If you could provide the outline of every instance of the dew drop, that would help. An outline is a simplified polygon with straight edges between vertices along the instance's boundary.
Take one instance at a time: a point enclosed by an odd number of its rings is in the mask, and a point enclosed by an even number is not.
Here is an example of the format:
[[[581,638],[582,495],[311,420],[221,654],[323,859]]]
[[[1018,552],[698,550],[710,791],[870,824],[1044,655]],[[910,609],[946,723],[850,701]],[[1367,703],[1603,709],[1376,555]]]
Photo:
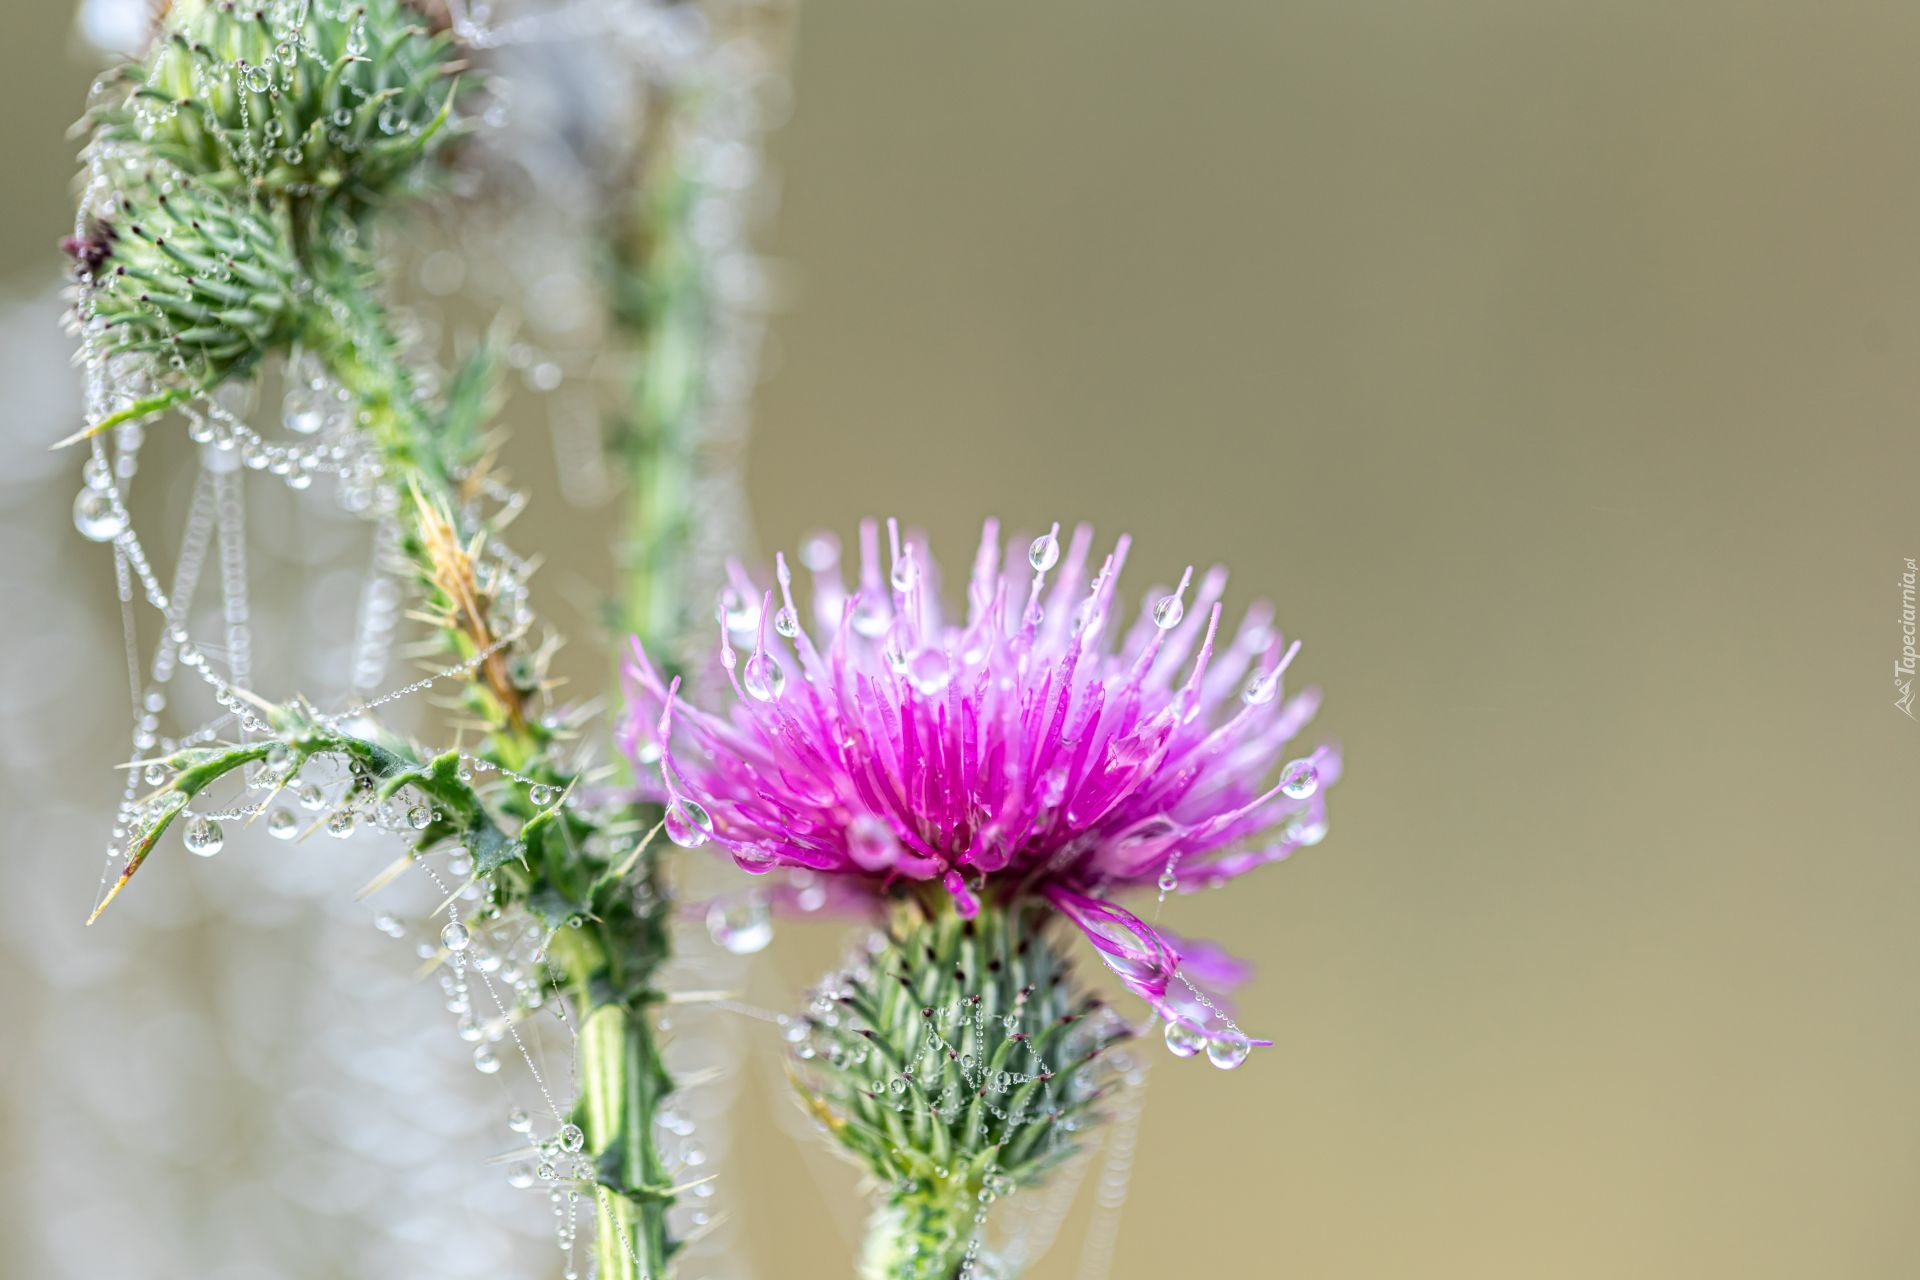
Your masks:
[[[1177,1058],[1191,1058],[1200,1052],[1207,1044],[1207,1038],[1203,1033],[1183,1022],[1169,1021],[1165,1027],[1164,1036],[1167,1047]]]
[[[298,801],[302,807],[310,811],[318,811],[325,808],[327,802],[324,794],[320,787],[316,785],[310,784],[301,788],[297,794]]]
[[[847,845],[849,859],[862,870],[877,871],[890,867],[897,861],[900,849],[899,842],[892,828],[882,817],[869,813],[863,813],[854,817],[847,826]]]
[[[480,1073],[488,1075],[497,1074],[501,1067],[501,1062],[490,1046],[483,1044],[475,1049],[473,1055],[473,1062],[475,1067]]]
[[[523,1189],[533,1186],[534,1176],[531,1166],[525,1163],[517,1163],[509,1167],[507,1174],[507,1178],[509,1185],[517,1189]]]
[[[821,572],[831,569],[837,564],[840,549],[838,540],[832,533],[820,532],[807,537],[801,545],[799,556],[804,567],[814,572]]]
[[[298,833],[299,821],[291,810],[281,806],[273,809],[269,814],[267,821],[267,827],[269,834],[280,840],[290,840]]]
[[[1156,885],[1162,894],[1170,893],[1176,891],[1178,887],[1178,878],[1176,873],[1171,867],[1161,873]]]
[[[1283,794],[1293,799],[1302,800],[1312,797],[1319,789],[1319,776],[1316,768],[1310,759],[1293,760],[1284,766],[1281,774],[1280,785]]]
[[[517,1107],[510,1111],[508,1119],[508,1128],[514,1132],[523,1134],[530,1133],[532,1128],[532,1117],[525,1109]]]
[[[685,797],[676,797],[668,804],[664,818],[664,827],[670,841],[683,848],[697,848],[707,843],[713,830],[713,821],[703,806]]]
[[[183,842],[189,852],[201,857],[212,857],[221,851],[224,841],[224,834],[219,823],[211,818],[197,817],[190,821],[184,832]]]
[[[440,935],[442,944],[449,952],[457,953],[465,951],[469,947],[471,940],[470,931],[462,922],[455,920],[443,927]]]
[[[950,670],[946,654],[937,648],[926,648],[913,655],[907,664],[906,675],[913,687],[922,694],[930,696],[940,693],[950,683]]]
[[[1059,561],[1061,552],[1060,544],[1055,533],[1049,533],[1034,540],[1029,547],[1028,559],[1031,566],[1036,572],[1046,572],[1055,567]]]
[[[780,698],[785,690],[786,675],[779,662],[770,654],[763,652],[751,656],[743,667],[743,686],[751,696],[763,702],[771,702]]]
[[[331,815],[327,821],[326,826],[328,833],[336,838],[345,839],[353,835],[356,825],[356,818],[352,811],[344,809]]]
[[[166,767],[158,763],[148,764],[144,774],[146,783],[151,786],[158,786],[166,782],[167,774]]]
[[[1209,1062],[1220,1069],[1229,1070],[1236,1068],[1246,1061],[1252,1048],[1245,1038],[1233,1035],[1223,1035],[1210,1038],[1205,1045]]]
[[[561,1148],[565,1151],[570,1153],[582,1151],[586,1139],[583,1130],[577,1125],[569,1123],[562,1127],[559,1133]]]
[[[797,636],[800,630],[798,622],[793,610],[783,607],[775,613],[774,626],[776,633],[785,638],[791,639]]]
[[[418,804],[410,808],[407,813],[407,819],[410,826],[416,830],[424,830],[431,824],[433,815],[431,810],[426,804]]]
[[[97,542],[111,541],[125,531],[127,523],[124,511],[116,507],[109,491],[85,487],[76,497],[73,508],[73,516],[76,527],[83,536]]]
[[[885,604],[862,596],[852,611],[851,624],[856,633],[870,639],[879,637],[889,629],[892,621],[891,611]]]
[[[755,896],[733,901],[717,901],[708,908],[707,923],[709,932],[715,943],[731,954],[750,955],[765,949],[774,936],[771,915],[765,902]]]
[[[528,798],[531,804],[537,807],[544,807],[548,805],[553,797],[549,788],[543,785],[534,785],[529,790]]]
[[[1257,672],[1248,680],[1242,695],[1243,701],[1250,706],[1266,705],[1274,701],[1279,689],[1280,675],[1276,672]]]
[[[1302,847],[1312,847],[1321,843],[1329,832],[1329,825],[1324,817],[1316,817],[1301,815],[1287,825],[1284,833],[1289,840]]]
[[[1179,625],[1184,616],[1184,604],[1179,594],[1171,594],[1160,598],[1153,608],[1152,615],[1156,627],[1163,631],[1170,630]]]

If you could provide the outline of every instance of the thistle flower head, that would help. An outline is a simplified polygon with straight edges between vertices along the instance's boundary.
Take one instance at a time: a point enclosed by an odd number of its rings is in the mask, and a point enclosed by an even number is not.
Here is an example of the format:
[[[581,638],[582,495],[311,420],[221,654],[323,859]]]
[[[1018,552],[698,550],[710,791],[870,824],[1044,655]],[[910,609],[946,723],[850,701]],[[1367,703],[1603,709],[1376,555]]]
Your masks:
[[[890,563],[883,572],[878,526],[863,525],[858,581],[848,586],[831,543],[816,539],[803,556],[815,579],[809,629],[783,556],[777,563],[778,592],[758,592],[737,567],[721,606],[721,659],[736,700],[724,716],[686,706],[637,642],[631,664],[626,747],[645,764],[657,760],[669,835],[685,846],[714,841],[748,871],[803,870],[869,894],[947,895],[962,918],[989,902],[1042,901],[1081,930],[1126,985],[1192,1038],[1194,1051],[1218,1010],[1181,978],[1183,944],[1110,900],[1131,889],[1188,892],[1222,883],[1325,836],[1325,791],[1341,770],[1338,753],[1324,745],[1291,760],[1287,747],[1316,710],[1316,693],[1281,696],[1281,680],[1299,645],[1284,645],[1263,605],[1250,610],[1231,639],[1220,634],[1224,569],[1151,593],[1136,616],[1123,608],[1117,584],[1129,547],[1125,537],[1095,565],[1091,530],[1080,528],[1063,551],[1056,530],[1007,554],[989,521],[969,576],[965,621],[944,620],[936,567],[923,546],[888,524]]]

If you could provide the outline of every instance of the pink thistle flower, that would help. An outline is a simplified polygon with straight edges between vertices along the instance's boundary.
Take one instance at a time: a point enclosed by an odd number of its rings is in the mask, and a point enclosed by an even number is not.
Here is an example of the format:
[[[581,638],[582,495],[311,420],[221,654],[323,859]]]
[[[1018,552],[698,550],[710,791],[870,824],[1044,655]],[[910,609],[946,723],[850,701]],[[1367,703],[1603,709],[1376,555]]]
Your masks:
[[[622,745],[643,764],[660,763],[654,798],[667,805],[667,831],[682,846],[716,842],[746,871],[803,870],[827,878],[839,892],[878,900],[899,887],[944,890],[961,916],[972,917],[982,899],[1041,898],[1081,930],[1120,979],[1172,1024],[1197,1030],[1220,1011],[1182,972],[1182,943],[1111,900],[1133,889],[1184,893],[1221,884],[1324,837],[1326,789],[1340,776],[1340,754],[1326,745],[1289,760],[1286,748],[1317,710],[1317,692],[1281,696],[1282,677],[1299,649],[1273,630],[1266,605],[1250,608],[1230,641],[1220,636],[1225,569],[1207,571],[1188,606],[1191,568],[1173,592],[1149,599],[1137,617],[1118,616],[1117,582],[1129,548],[1123,536],[1088,581],[1092,530],[1080,527],[1062,557],[1057,525],[1024,552],[1002,552],[996,523],[987,522],[970,577],[964,624],[943,620],[933,560],[889,520],[890,570],[883,578],[878,525],[861,526],[860,582],[848,589],[831,539],[814,539],[802,557],[813,574],[813,633],[803,624],[785,557],[777,558],[778,595],[758,592],[736,564],[721,606],[720,656],[736,700],[725,716],[687,706],[635,640]],[[1230,978],[1236,966],[1211,947],[1192,947],[1206,978]],[[744,662],[729,632],[753,638]]]

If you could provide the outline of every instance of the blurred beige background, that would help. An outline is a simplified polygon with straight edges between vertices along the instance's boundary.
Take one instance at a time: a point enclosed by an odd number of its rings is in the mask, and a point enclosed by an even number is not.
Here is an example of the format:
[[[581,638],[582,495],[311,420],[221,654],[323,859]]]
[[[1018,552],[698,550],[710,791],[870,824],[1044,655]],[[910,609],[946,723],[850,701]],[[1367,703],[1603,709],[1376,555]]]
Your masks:
[[[1136,535],[1135,588],[1218,558],[1234,567],[1231,603],[1271,595],[1349,755],[1326,844],[1231,891],[1179,905],[1175,926],[1229,943],[1260,964],[1242,1022],[1272,1030],[1281,1047],[1230,1076],[1158,1054],[1116,1280],[1212,1274],[1336,1279],[1901,1278],[1920,1274],[1920,947],[1914,936],[1920,727],[1892,707],[1901,565],[1920,553],[1913,401],[1920,390],[1920,8],[1875,4],[985,3],[814,2],[800,19],[794,119],[773,141],[782,205],[766,242],[793,286],[756,416],[750,480],[762,546],[792,546],[805,529],[898,512],[962,557],[985,513],[1024,527],[1081,519]],[[52,279],[85,80],[63,0],[23,0],[9,9],[0,97],[0,278],[26,292]],[[788,1108],[762,1070],[729,1153],[759,1276],[843,1276],[848,1249],[811,1160],[769,1122]],[[97,608],[63,620],[113,639],[110,575],[63,515],[73,476],[61,471],[43,532],[7,555],[68,558]],[[755,981],[773,1004],[826,962],[835,936],[783,933]],[[0,1275],[66,1274],[13,1193]],[[557,563],[601,526],[551,508],[527,541]],[[8,1017],[85,997],[21,970],[5,979]],[[104,806],[111,728],[66,773]],[[1038,1276],[1076,1276],[1079,1215]],[[23,1189],[37,1176],[23,1142],[3,1177]],[[70,911],[76,930],[92,874],[89,847]],[[19,1134],[37,1102],[14,1095],[8,1130]],[[97,1202],[79,1219],[110,1231],[117,1206]],[[11,863],[64,851],[14,840]],[[13,639],[35,635],[32,607],[13,610]]]

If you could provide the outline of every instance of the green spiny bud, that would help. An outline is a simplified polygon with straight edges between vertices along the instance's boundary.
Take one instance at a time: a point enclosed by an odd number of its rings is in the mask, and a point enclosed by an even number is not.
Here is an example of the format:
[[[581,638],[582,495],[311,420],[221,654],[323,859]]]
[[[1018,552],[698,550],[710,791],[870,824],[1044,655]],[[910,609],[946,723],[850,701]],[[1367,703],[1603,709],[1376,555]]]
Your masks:
[[[363,216],[382,200],[422,181],[455,97],[451,38],[408,0],[178,0],[165,16],[150,51],[111,80],[88,118],[90,181],[84,230],[66,242],[83,286],[77,311],[93,357],[150,359],[161,391],[111,419],[142,415],[249,371],[263,355],[309,340],[329,350],[328,363],[386,359],[373,337],[340,350],[341,292],[359,292],[367,276]]]
[[[114,93],[88,117],[95,139],[109,148],[128,148],[224,193],[277,202],[337,202],[353,212],[408,184],[443,136],[455,93],[452,36],[430,30],[423,13],[401,0],[317,0],[293,5],[282,0],[176,0],[146,57],[118,72],[122,92]]]
[[[799,1034],[797,1075],[804,1099],[840,1146],[873,1174],[886,1191],[886,1202],[871,1238],[863,1273],[871,1280],[947,1280],[965,1257],[991,1201],[1037,1182],[1078,1147],[1081,1133],[1096,1121],[1108,1074],[1102,1054],[1133,1033],[1096,999],[1077,993],[1066,963],[1048,933],[1049,915],[1043,907],[985,907],[970,921],[948,908],[929,914],[916,904],[901,905],[886,939],[816,994]]]
[[[260,206],[237,204],[184,178],[164,186],[149,178],[118,201],[113,211],[94,216],[85,235],[66,242],[87,288],[82,298],[83,313],[98,325],[99,355],[141,354],[181,372],[201,387],[215,384],[250,364],[264,350],[288,345],[298,337],[303,278],[283,228]]]

